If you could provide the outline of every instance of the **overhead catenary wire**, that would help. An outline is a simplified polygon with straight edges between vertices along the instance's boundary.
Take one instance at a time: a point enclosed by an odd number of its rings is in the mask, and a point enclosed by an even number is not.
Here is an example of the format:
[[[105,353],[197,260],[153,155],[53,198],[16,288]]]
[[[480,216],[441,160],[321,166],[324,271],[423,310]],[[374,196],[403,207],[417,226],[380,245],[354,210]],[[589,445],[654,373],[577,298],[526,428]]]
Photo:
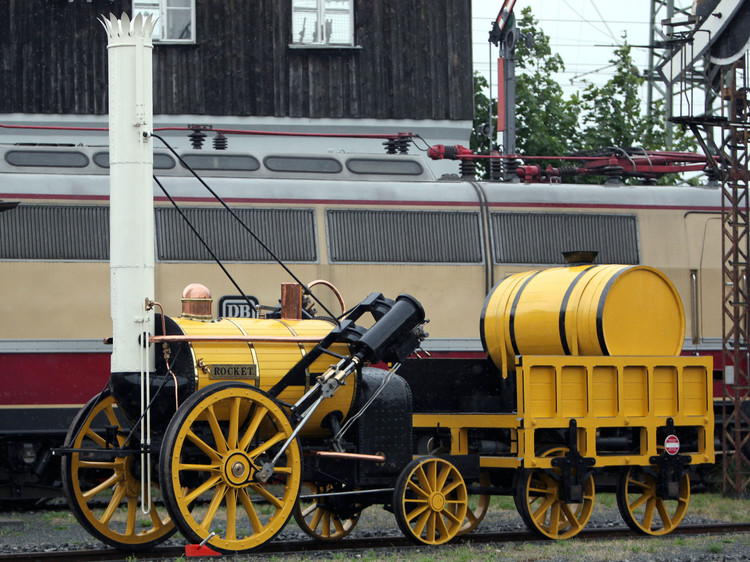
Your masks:
[[[161,141],[164,145],[178,160],[230,214],[244,230],[254,238],[261,246],[287,273],[296,282],[302,287],[305,293],[315,300],[316,303],[332,318],[336,319],[338,317],[330,311],[294,273],[276,254],[238,215],[203,179],[177,152],[165,139],[158,135],[151,133],[151,137],[155,138]],[[243,296],[244,292],[240,291]]]

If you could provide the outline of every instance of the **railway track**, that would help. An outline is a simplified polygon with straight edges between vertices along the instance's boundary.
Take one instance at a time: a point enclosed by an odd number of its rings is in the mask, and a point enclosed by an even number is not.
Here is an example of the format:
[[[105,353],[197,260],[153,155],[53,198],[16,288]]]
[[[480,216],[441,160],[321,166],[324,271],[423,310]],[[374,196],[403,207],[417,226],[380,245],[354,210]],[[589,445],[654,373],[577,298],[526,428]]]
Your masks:
[[[311,540],[275,542],[269,543],[243,556],[254,557],[266,557],[275,555],[298,554],[330,551],[340,553],[367,550],[400,549],[424,549],[426,545],[416,545],[403,537],[379,537],[375,538],[347,538],[335,543],[316,542]],[[171,560],[185,555],[185,546],[166,546],[145,552],[131,553],[110,549],[78,550],[0,554],[0,561],[9,560],[35,561],[60,560],[93,561],[124,560]],[[456,539],[450,544],[460,544],[464,543],[479,544],[542,541],[537,535],[525,531],[514,532],[473,533]],[[750,533],[750,523],[718,523],[710,525],[685,525],[678,528],[668,536],[711,535],[722,535],[736,533]],[[602,540],[629,537],[635,537],[633,531],[625,527],[616,528],[599,528],[582,531],[574,540]]]

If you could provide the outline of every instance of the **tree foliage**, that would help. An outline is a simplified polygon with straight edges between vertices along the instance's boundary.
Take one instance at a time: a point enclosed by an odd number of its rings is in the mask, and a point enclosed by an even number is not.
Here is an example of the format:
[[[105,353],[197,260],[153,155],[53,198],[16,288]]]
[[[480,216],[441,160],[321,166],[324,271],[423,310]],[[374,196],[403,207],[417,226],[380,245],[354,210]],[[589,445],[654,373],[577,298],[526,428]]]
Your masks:
[[[552,76],[565,70],[564,63],[560,55],[552,51],[549,38],[541,29],[530,8],[525,7],[517,23],[522,38],[529,37],[532,41],[519,40],[515,47],[516,73],[516,153],[529,156],[567,156],[583,151],[599,151],[612,147],[627,148],[636,147],[648,150],[667,150],[667,126],[662,102],[656,105],[648,116],[642,112],[642,102],[639,91],[645,80],[634,64],[630,47],[627,43],[615,49],[611,61],[615,73],[602,87],[588,83],[583,91],[566,98],[560,85]],[[484,91],[488,87],[485,79],[475,73],[475,90],[476,122],[487,122],[487,108],[489,101]],[[675,130],[671,150],[695,150],[695,141],[681,130]],[[487,152],[490,140],[475,134],[476,142],[472,147]]]

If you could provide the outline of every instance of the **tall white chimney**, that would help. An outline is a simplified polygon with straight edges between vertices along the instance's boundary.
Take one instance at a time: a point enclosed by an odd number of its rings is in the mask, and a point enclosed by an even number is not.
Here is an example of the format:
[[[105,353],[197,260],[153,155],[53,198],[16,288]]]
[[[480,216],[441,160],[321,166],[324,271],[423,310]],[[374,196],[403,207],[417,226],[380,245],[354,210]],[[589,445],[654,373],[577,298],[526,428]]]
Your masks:
[[[150,134],[153,128],[152,67],[152,33],[155,21],[149,16],[144,18],[140,13],[131,21],[125,13],[118,21],[113,14],[101,20],[108,35],[109,85],[110,235],[111,310],[113,325],[113,351],[111,361],[111,373],[154,372],[154,355],[152,347],[144,349],[141,342],[143,332],[153,334],[154,316],[153,310],[147,310],[146,301],[154,299],[154,222],[153,199],[153,146]]]

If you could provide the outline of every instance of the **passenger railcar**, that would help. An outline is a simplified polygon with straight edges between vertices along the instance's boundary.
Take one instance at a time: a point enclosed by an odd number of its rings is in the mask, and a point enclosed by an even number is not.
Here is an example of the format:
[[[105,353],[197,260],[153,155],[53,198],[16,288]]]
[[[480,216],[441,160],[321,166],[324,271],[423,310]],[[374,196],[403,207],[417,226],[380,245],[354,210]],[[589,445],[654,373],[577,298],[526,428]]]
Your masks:
[[[178,149],[177,153],[244,217],[303,280],[328,279],[341,293],[344,302],[352,302],[375,281],[384,294],[414,293],[430,312],[429,337],[423,345],[434,361],[445,357],[479,360],[484,356],[475,315],[491,287],[509,275],[562,262],[561,251],[573,249],[599,250],[596,262],[655,266],[672,280],[686,306],[685,354],[718,356],[720,345],[720,193],[713,187],[621,186],[479,182],[454,176],[436,178],[422,156],[409,154],[286,154],[207,149]],[[60,493],[56,461],[47,451],[60,443],[77,410],[90,399],[91,388],[104,388],[108,377],[109,347],[101,341],[111,331],[108,296],[108,150],[106,146],[52,146],[24,144],[0,147],[0,199],[20,202],[18,208],[0,215],[3,307],[0,342],[5,378],[0,395],[2,497],[34,499]],[[228,220],[203,187],[167,149],[156,147],[154,172],[200,230],[254,303],[274,304],[278,299],[278,269],[264,250]],[[179,314],[183,280],[201,281],[217,297],[217,316],[254,316],[258,314],[222,274],[156,185],[157,294],[168,296],[163,304],[168,315]],[[314,289],[329,309],[339,310],[340,303],[323,285]]]

